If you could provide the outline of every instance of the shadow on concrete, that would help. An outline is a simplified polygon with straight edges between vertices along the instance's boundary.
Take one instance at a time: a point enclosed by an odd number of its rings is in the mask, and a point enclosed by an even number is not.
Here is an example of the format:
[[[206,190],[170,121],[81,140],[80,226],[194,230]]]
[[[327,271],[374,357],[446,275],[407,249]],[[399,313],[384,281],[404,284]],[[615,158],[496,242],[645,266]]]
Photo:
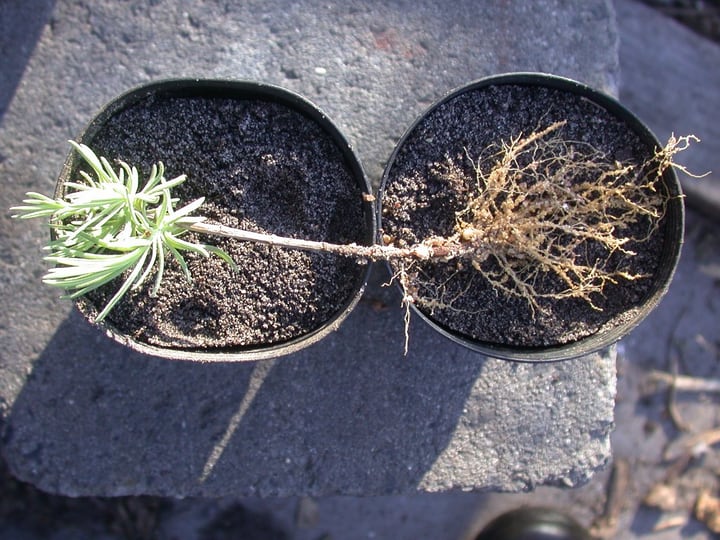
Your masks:
[[[289,540],[291,536],[275,523],[272,515],[268,513],[260,513],[244,507],[239,504],[234,504],[224,511],[199,531],[199,540],[220,540],[238,538],[245,540]]]
[[[485,361],[479,356],[458,353],[458,346],[442,340],[418,320],[413,320],[410,356],[402,356],[402,316],[396,292],[374,285],[340,330],[316,345],[288,357],[249,364],[201,364],[169,361],[134,353],[112,341],[86,323],[76,311],[64,321],[36,363],[7,417],[4,447],[11,471],[47,491],[69,495],[119,495],[142,494],[180,496],[331,494],[386,494],[414,491],[452,438],[466,401]]]
[[[55,4],[55,0],[33,0],[29,1],[0,1],[0,123],[11,101],[45,25],[49,19]]]
[[[639,507],[635,513],[628,531],[639,537],[652,536],[658,531],[657,527],[661,522],[663,517],[667,518],[667,514],[655,509],[644,507]],[[686,524],[674,530],[678,538],[690,538],[705,537],[701,535],[707,534],[707,530],[700,522],[693,520],[689,520]]]

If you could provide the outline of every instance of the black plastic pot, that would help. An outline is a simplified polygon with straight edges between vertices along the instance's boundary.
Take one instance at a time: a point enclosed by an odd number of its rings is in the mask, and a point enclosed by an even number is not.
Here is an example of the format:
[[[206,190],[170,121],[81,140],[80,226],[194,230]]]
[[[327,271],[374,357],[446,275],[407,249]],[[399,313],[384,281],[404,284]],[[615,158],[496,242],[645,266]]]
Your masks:
[[[561,360],[581,356],[604,348],[616,342],[636,326],[657,306],[671,282],[683,242],[684,210],[680,185],[673,170],[669,167],[661,178],[668,196],[666,213],[661,223],[664,239],[657,269],[652,277],[652,283],[638,307],[605,325],[597,332],[569,342],[539,346],[527,346],[480,340],[450,327],[427,310],[420,309],[413,305],[412,310],[437,331],[454,341],[470,349],[489,356],[512,360],[540,362]],[[615,99],[575,81],[560,77],[537,73],[512,73],[478,80],[451,92],[431,106],[413,123],[398,143],[385,168],[378,199],[379,234],[382,235],[383,206],[389,185],[398,173],[403,156],[421,153],[430,146],[454,136],[457,124],[442,126],[432,133],[428,127],[429,118],[445,118],[445,111],[456,103],[472,94],[482,99],[496,91],[510,86],[544,88],[578,97],[590,109],[601,111],[624,124],[645,145],[652,150],[663,146],[642,122]],[[492,130],[514,117],[521,118],[525,113],[522,106],[516,102],[509,100],[499,104],[495,122],[485,121],[486,130]],[[468,116],[462,119],[469,131],[477,128],[474,117]],[[437,194],[421,202],[427,205],[440,204]],[[497,312],[486,317],[498,316]],[[391,267],[392,273],[398,269]]]
[[[360,163],[351,146],[339,130],[319,108],[304,98],[283,88],[255,82],[217,80],[178,79],[155,82],[136,88],[118,97],[105,106],[78,137],[78,141],[91,147],[113,118],[149,100],[171,100],[175,98],[220,98],[248,102],[269,102],[300,113],[305,120],[318,128],[338,151],[328,150],[339,157],[334,166],[341,167],[354,182],[357,198],[354,214],[360,216],[360,222],[346,226],[356,228],[358,232],[356,239],[358,243],[372,244],[375,234],[376,221],[370,196],[371,189]],[[210,361],[247,361],[275,357],[295,352],[316,342],[337,328],[356,305],[364,289],[369,271],[369,265],[355,265],[356,270],[346,277],[341,289],[345,295],[320,326],[306,333],[280,342],[206,347],[185,346],[177,347],[153,344],[131,336],[106,319],[99,325],[112,339],[137,351],[171,359]],[[73,151],[67,158],[58,180],[56,196],[63,196],[64,184],[73,178],[80,163],[79,157]],[[223,159],[221,149],[217,149],[224,134],[208,132],[207,137],[209,158],[213,163]],[[102,306],[83,296],[77,303],[80,310],[92,322]],[[297,180],[301,188],[304,182],[318,182],[314,177]],[[177,122],[176,114],[167,114],[167,123]],[[301,204],[301,201],[286,201],[288,208]],[[139,126],[126,126],[130,133]],[[163,156],[153,156],[152,161],[162,160]],[[346,216],[337,216],[338,221],[347,220]],[[254,279],[251,276],[240,277],[236,279]],[[118,156],[107,155],[110,160]],[[228,164],[228,171],[232,170],[232,164]],[[292,325],[293,321],[288,319],[287,324]]]

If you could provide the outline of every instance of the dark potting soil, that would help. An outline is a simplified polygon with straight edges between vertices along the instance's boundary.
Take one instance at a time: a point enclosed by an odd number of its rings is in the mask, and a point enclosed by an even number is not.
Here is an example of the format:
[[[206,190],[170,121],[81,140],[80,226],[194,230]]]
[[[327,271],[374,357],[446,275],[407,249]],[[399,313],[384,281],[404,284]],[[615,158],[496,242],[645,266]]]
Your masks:
[[[647,146],[621,121],[587,99],[557,90],[525,85],[496,85],[473,90],[455,97],[437,107],[416,126],[407,138],[386,175],[382,196],[382,232],[392,243],[411,245],[431,236],[446,237],[453,235],[457,213],[463,209],[475,187],[476,177],[471,160],[497,152],[499,143],[532,133],[559,121],[566,121],[562,134],[566,140],[587,142],[605,154],[610,161],[643,163],[652,157],[655,149]],[[415,302],[416,307],[444,328],[473,340],[505,346],[539,347],[565,344],[628,321],[651,291],[652,280],[644,278],[632,281],[620,279],[616,285],[606,285],[602,294],[592,297],[597,310],[583,299],[537,299],[541,309],[534,309],[526,299],[495,289],[466,261],[415,263],[407,267],[409,281],[418,288],[415,299],[430,298],[440,301],[429,306],[421,300]],[[637,273],[652,276],[658,267],[664,240],[663,221],[648,241],[626,245],[638,254],[631,258],[631,268]],[[457,190],[437,175],[438,165],[449,161],[462,165],[468,183]],[[552,275],[543,274],[534,286],[541,292],[555,292],[558,282]],[[615,253],[610,263],[625,268],[629,261]],[[607,252],[594,253],[599,262],[607,258]],[[639,231],[630,229],[627,234],[640,237]],[[492,257],[483,264],[498,265]]]
[[[364,215],[362,190],[333,140],[316,122],[283,104],[221,97],[179,97],[157,95],[139,102],[111,117],[90,143],[96,154],[136,166],[145,180],[154,162],[163,161],[167,179],[186,173],[187,181],[172,192],[179,198],[176,208],[203,196],[206,202],[195,215],[205,215],[209,222],[266,233],[339,243],[369,243],[371,235]],[[105,319],[119,331],[145,344],[194,350],[253,347],[285,342],[312,332],[334,317],[352,298],[364,276],[365,267],[348,258],[273,247],[191,233],[183,239],[216,245],[225,250],[239,266],[236,272],[219,258],[186,254],[193,281],[189,284],[172,256],[168,256],[162,287],[154,298],[150,294],[152,278],[138,290],[129,292]],[[101,308],[120,286],[118,280],[86,295],[96,308]]]

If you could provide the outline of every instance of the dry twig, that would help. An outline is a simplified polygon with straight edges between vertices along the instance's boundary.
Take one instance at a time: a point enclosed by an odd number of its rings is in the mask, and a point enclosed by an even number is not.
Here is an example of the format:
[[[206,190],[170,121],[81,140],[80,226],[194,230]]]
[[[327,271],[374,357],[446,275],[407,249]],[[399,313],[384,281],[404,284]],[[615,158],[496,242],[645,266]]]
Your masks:
[[[714,379],[686,376],[674,374],[670,374],[659,371],[652,371],[649,375],[650,380],[667,383],[673,385],[676,391],[697,392],[711,392],[713,393],[720,392],[720,379]]]
[[[664,459],[670,461],[674,460],[686,455],[695,455],[720,442],[720,428],[715,428],[697,434],[680,437],[672,442],[666,449],[664,453]]]
[[[614,460],[612,471],[606,487],[606,502],[603,514],[594,521],[591,527],[591,534],[596,538],[615,538],[617,533],[619,518],[626,500],[630,479],[630,465],[628,461],[621,458]]]

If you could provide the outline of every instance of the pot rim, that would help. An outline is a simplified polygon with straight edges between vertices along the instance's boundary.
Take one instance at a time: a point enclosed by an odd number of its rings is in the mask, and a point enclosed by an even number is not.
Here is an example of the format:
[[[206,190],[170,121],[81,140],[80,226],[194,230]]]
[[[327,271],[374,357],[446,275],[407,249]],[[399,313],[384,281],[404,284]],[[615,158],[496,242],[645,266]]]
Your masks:
[[[443,336],[464,347],[487,356],[519,362],[550,362],[571,359],[597,352],[614,344],[640,324],[659,303],[667,291],[674,275],[682,248],[684,229],[684,208],[682,190],[673,167],[669,167],[662,176],[669,198],[665,218],[665,237],[658,269],[653,279],[653,287],[632,316],[625,321],[572,342],[564,344],[540,347],[513,346],[475,340],[447,328],[411,304],[412,311]],[[448,92],[423,111],[410,125],[397,143],[384,169],[377,198],[377,242],[382,244],[382,202],[389,176],[400,150],[421,122],[437,108],[463,94],[499,85],[534,86],[545,87],[581,96],[591,101],[622,121],[645,142],[660,148],[664,146],[643,122],[615,98],[585,84],[569,78],[541,72],[511,72],[486,77],[469,82]],[[387,266],[392,276],[392,268],[388,261]]]
[[[107,102],[94,116],[76,138],[76,142],[88,144],[110,117],[152,95],[205,95],[231,97],[247,100],[259,99],[279,103],[299,112],[318,125],[333,140],[361,191],[365,194],[372,195],[371,185],[354,148],[337,126],[321,108],[304,96],[280,86],[260,81],[239,79],[169,78],[153,81],[133,87]],[[136,340],[118,330],[106,320],[98,324],[87,315],[96,309],[88,300],[82,297],[75,300],[75,304],[85,318],[115,341],[137,352],[173,360],[228,362],[252,361],[275,358],[297,352],[319,341],[329,334],[337,330],[358,303],[366,287],[371,269],[370,263],[364,263],[364,269],[353,288],[354,292],[349,296],[330,319],[310,333],[279,343],[253,347],[237,347],[202,349],[178,349],[147,344]],[[362,201],[364,218],[364,242],[372,244],[377,234],[375,208],[370,197]],[[65,161],[57,181],[55,196],[63,196],[63,186],[76,166],[79,159],[75,152],[71,150]]]

